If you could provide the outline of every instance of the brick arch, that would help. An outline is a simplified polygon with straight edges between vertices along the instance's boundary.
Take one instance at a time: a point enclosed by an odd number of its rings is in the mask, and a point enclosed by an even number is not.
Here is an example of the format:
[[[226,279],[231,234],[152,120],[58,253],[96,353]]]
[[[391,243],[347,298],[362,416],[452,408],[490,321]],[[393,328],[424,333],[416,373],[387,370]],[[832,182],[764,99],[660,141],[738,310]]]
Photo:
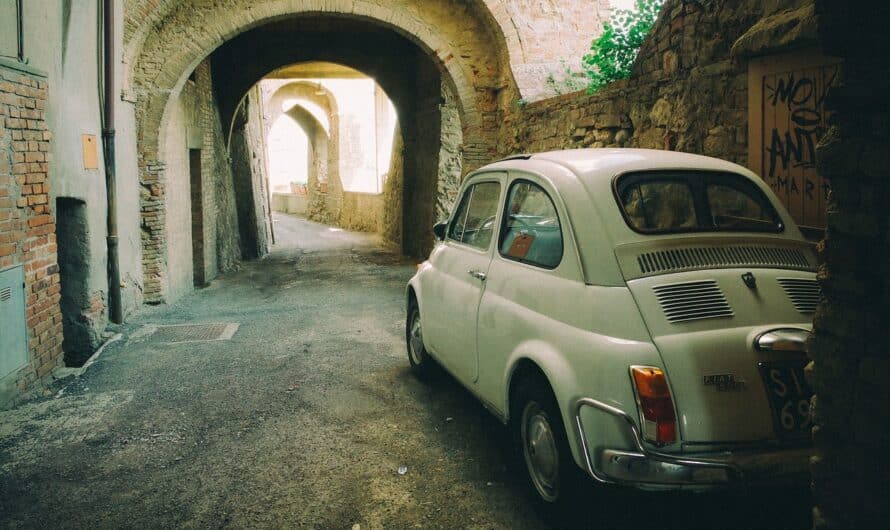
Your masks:
[[[136,78],[136,69],[143,50],[153,31],[185,1],[179,0],[124,0],[124,40],[123,61],[126,66],[125,90],[132,88],[131,84]],[[518,65],[526,62],[528,53],[514,14],[510,10],[511,1],[497,0],[463,0],[459,2],[479,19],[483,21],[486,35],[499,45],[492,48],[500,61],[507,65]],[[309,12],[316,8],[319,12],[330,11],[348,13],[355,12],[350,8],[339,10],[336,5],[326,6],[324,0],[290,0],[293,7],[290,12]],[[444,6],[434,6],[434,13],[454,19],[455,15]],[[393,5],[380,9],[384,11],[398,11],[401,6]],[[423,0],[430,5],[434,2],[442,4],[450,3],[436,0]],[[525,26],[524,34],[535,30],[531,26]],[[383,14],[381,20],[388,20],[393,17]],[[504,73],[512,78],[513,71]],[[254,0],[252,4],[259,4],[261,0]],[[596,0],[603,3],[608,0]]]
[[[444,80],[456,94],[466,138],[478,148],[491,144],[487,154],[493,154],[496,135],[493,124],[486,126],[485,117],[490,115],[494,119],[497,112],[497,93],[512,82],[509,72],[508,55],[490,16],[474,17],[474,4],[456,0],[430,0],[419,7],[408,0],[394,0],[385,8],[376,0],[234,0],[221,4],[207,4],[198,0],[184,0],[172,7],[156,28],[148,33],[138,48],[138,40],[126,45],[125,60],[129,62],[129,70],[125,84],[127,92],[136,99],[139,139],[148,152],[155,152],[156,142],[150,133],[161,129],[167,104],[171,94],[178,94],[189,73],[216,48],[236,35],[269,22],[295,15],[303,16],[341,14],[389,29],[408,39],[421,49],[438,65]],[[129,12],[125,29],[134,26]],[[196,21],[217,21],[215,25]],[[479,162],[487,161],[488,156],[481,156]]]
[[[273,111],[267,122],[267,127],[282,115],[288,115],[297,120],[292,114],[293,108],[285,110],[281,107],[285,99],[293,98],[311,103],[322,109],[328,118],[329,128],[327,132],[327,169],[326,178],[327,190],[324,196],[320,193],[320,180],[315,187],[310,181],[310,218],[322,222],[333,222],[338,221],[342,202],[343,188],[340,176],[339,158],[340,140],[339,110],[336,99],[332,93],[319,83],[301,80],[288,83],[278,88],[270,98],[268,107]],[[300,107],[296,112],[302,116],[301,120],[305,122],[305,112],[311,116],[304,108],[298,101],[294,107]],[[317,127],[324,127],[318,122]]]
[[[139,6],[128,6],[131,10],[126,13],[125,33],[130,33],[125,56],[130,68],[125,80],[125,92],[135,103],[139,176],[143,189],[141,206],[145,297],[148,302],[162,302],[161,285],[166,271],[165,194],[166,180],[163,147],[160,137],[169,119],[169,111],[191,72],[223,43],[252,29],[286,19],[337,16],[393,32],[415,45],[431,62],[455,97],[460,114],[463,133],[463,168],[471,169],[489,161],[496,156],[499,117],[499,94],[515,91],[503,42],[496,37],[501,33],[491,25],[491,17],[477,16],[475,3],[459,0],[428,0],[421,4],[408,0],[391,0],[384,8],[379,0],[230,0],[212,3],[201,0],[182,0],[162,6],[167,11],[152,23],[142,42],[133,39],[133,28],[148,22],[133,20],[144,15]]]

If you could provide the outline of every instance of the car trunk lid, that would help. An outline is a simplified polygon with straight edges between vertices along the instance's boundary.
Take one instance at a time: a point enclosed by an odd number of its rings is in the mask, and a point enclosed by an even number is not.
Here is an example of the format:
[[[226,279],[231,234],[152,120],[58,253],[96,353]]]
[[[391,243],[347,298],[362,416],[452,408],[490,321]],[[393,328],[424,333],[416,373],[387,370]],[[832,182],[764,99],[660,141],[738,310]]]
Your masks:
[[[761,334],[777,328],[809,329],[819,293],[814,273],[808,270],[810,262],[805,248],[799,246],[773,252],[761,252],[759,264],[752,256],[736,255],[738,262],[748,258],[749,268],[730,263],[720,268],[704,268],[707,264],[734,254],[724,248],[724,252],[689,251],[703,266],[691,266],[678,256],[653,268],[659,272],[638,273],[627,282],[663,360],[677,411],[679,428],[684,445],[723,444],[781,439],[791,441],[806,431],[805,415],[809,390],[801,379],[805,354],[792,348],[757,349],[755,343]],[[763,261],[773,259],[797,260],[800,255],[804,259],[794,268],[767,268]],[[679,273],[670,268],[688,267]]]

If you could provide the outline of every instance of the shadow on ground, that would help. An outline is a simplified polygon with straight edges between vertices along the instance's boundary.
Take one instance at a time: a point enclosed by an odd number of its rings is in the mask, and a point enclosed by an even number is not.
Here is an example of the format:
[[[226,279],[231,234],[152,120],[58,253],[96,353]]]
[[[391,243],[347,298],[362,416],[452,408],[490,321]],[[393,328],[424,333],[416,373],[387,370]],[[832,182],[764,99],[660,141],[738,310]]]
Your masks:
[[[409,374],[404,352],[404,287],[415,266],[386,251],[374,237],[335,230],[284,215],[275,217],[279,244],[268,258],[253,262],[173,305],[144,310],[122,330],[128,339],[113,344],[83,376],[67,383],[55,397],[34,401],[0,414],[0,526],[14,528],[188,527],[395,528],[533,529],[538,528],[809,528],[806,492],[758,492],[712,495],[661,495],[591,490],[573,519],[558,522],[542,517],[532,506],[511,463],[505,429],[449,376],[422,384]],[[200,342],[159,342],[147,331],[160,324],[237,323],[240,327],[231,340]]]

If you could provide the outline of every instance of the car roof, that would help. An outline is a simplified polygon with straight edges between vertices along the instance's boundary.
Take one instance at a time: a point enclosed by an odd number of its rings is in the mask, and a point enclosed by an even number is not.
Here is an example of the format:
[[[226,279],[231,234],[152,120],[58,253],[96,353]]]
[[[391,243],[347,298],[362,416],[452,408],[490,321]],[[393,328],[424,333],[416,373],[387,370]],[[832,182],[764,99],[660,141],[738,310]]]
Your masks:
[[[748,172],[745,168],[733,163],[711,157],[681,152],[651,149],[629,148],[588,148],[545,152],[508,158],[506,160],[524,159],[529,160],[545,160],[568,167],[582,180],[601,179],[611,180],[616,174],[638,170],[700,169],[717,171]]]

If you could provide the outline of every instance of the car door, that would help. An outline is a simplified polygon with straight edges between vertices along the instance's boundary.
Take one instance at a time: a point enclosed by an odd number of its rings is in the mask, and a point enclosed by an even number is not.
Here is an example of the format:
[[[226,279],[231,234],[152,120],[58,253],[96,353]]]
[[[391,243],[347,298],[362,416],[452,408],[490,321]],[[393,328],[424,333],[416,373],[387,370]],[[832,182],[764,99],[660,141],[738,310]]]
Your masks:
[[[422,290],[424,294],[423,314],[425,342],[442,364],[464,382],[474,382],[477,376],[477,354],[476,331],[479,301],[485,288],[485,281],[492,258],[492,251],[499,220],[498,215],[505,178],[503,172],[476,176],[465,188],[447,228],[445,240],[432,253],[429,260],[432,267],[429,274],[424,275]]]
[[[518,174],[507,187],[500,231],[484,294],[479,307],[477,340],[479,357],[478,393],[483,400],[497,407],[502,403],[508,358],[521,343],[536,343],[537,354],[573,340],[565,333],[582,325],[577,300],[581,292],[580,273],[573,264],[577,263],[573,249],[567,248],[563,224],[551,194],[533,176]]]

